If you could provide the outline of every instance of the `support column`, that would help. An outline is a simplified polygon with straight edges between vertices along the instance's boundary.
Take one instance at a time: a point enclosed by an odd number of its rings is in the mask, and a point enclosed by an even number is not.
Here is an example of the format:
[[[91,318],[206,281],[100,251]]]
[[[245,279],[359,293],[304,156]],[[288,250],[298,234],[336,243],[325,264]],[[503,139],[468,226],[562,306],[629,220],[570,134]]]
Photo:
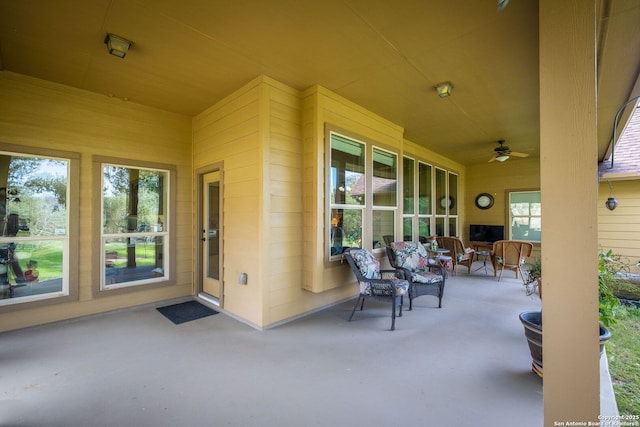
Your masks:
[[[544,270],[543,319],[544,407],[544,426],[553,426],[557,423],[597,421],[600,402],[598,330],[597,238],[597,192],[596,65],[596,6],[594,0],[540,0],[539,20],[541,163],[542,226],[542,259]]]

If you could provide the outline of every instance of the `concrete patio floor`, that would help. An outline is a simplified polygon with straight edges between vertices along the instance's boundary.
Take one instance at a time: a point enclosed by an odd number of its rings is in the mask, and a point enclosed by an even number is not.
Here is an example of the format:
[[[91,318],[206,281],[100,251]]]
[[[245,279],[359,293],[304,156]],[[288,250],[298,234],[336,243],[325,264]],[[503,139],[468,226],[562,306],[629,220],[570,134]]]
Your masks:
[[[447,281],[442,309],[437,309],[437,299],[427,295],[414,300],[414,310],[397,319],[395,332],[389,331],[390,309],[387,304],[367,300],[364,311],[356,313],[352,322],[346,322],[355,300],[347,301],[277,327],[259,331],[223,313],[175,326],[151,305],[0,334],[0,426],[298,426],[541,426],[543,422],[542,380],[531,372],[531,359],[518,314],[523,311],[540,309],[540,300],[525,295],[521,282],[508,271],[500,282],[481,271],[469,275],[462,269]]]

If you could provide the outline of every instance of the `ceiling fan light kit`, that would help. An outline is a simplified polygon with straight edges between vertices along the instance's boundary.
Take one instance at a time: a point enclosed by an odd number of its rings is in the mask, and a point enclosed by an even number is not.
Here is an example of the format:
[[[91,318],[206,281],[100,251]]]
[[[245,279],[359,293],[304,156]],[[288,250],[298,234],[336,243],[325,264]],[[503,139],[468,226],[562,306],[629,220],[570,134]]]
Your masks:
[[[512,156],[519,157],[528,157],[528,154],[524,153],[515,152],[511,151],[510,147],[504,145],[505,141],[503,140],[496,141],[499,145],[499,147],[494,148],[494,152],[495,152],[494,156],[489,159],[489,162],[493,162],[494,160],[500,162],[504,162]]]

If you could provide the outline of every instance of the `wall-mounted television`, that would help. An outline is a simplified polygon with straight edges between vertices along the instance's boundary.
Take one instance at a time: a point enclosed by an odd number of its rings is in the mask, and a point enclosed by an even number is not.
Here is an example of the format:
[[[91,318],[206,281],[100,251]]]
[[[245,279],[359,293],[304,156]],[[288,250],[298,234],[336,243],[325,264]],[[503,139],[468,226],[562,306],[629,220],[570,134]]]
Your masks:
[[[477,242],[487,242],[492,243],[499,240],[504,240],[504,226],[500,225],[470,225],[469,240]]]

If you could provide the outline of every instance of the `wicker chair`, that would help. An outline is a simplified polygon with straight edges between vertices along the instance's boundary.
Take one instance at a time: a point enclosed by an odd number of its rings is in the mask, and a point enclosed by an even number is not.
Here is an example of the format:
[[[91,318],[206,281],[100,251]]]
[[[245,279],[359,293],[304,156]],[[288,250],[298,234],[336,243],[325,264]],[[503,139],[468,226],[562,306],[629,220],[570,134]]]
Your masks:
[[[412,305],[413,299],[423,295],[432,295],[438,297],[438,308],[442,308],[442,300],[447,270],[439,263],[429,257],[422,243],[405,241],[403,242],[393,242],[387,248],[387,256],[392,267],[403,272],[405,278],[409,280],[410,284],[409,291],[409,310],[412,310]]]
[[[380,263],[370,252],[364,249],[356,248],[350,248],[345,251],[344,255],[347,260],[359,283],[360,292],[348,321],[351,321],[357,307],[360,303],[360,309],[362,312],[365,298],[373,298],[391,301],[392,307],[392,318],[390,331],[395,329],[396,307],[399,306],[399,312],[398,317],[402,317],[402,310],[403,296],[407,294],[409,287],[409,281],[402,279],[402,273],[395,270],[380,270]]]
[[[465,247],[461,239],[456,237],[437,237],[438,248],[439,247],[450,250],[449,254],[452,258],[453,267],[452,270],[455,274],[457,265],[462,265],[467,266],[469,275],[470,274],[475,255],[475,250],[470,248]]]
[[[522,265],[524,265],[527,257],[531,256],[533,248],[533,244],[529,242],[513,240],[502,240],[494,242],[491,254],[491,260],[493,265],[495,278],[498,269],[501,270],[497,280],[500,281],[502,274],[505,269],[511,270],[515,272],[516,278],[520,277],[524,281],[527,279],[522,270]]]

